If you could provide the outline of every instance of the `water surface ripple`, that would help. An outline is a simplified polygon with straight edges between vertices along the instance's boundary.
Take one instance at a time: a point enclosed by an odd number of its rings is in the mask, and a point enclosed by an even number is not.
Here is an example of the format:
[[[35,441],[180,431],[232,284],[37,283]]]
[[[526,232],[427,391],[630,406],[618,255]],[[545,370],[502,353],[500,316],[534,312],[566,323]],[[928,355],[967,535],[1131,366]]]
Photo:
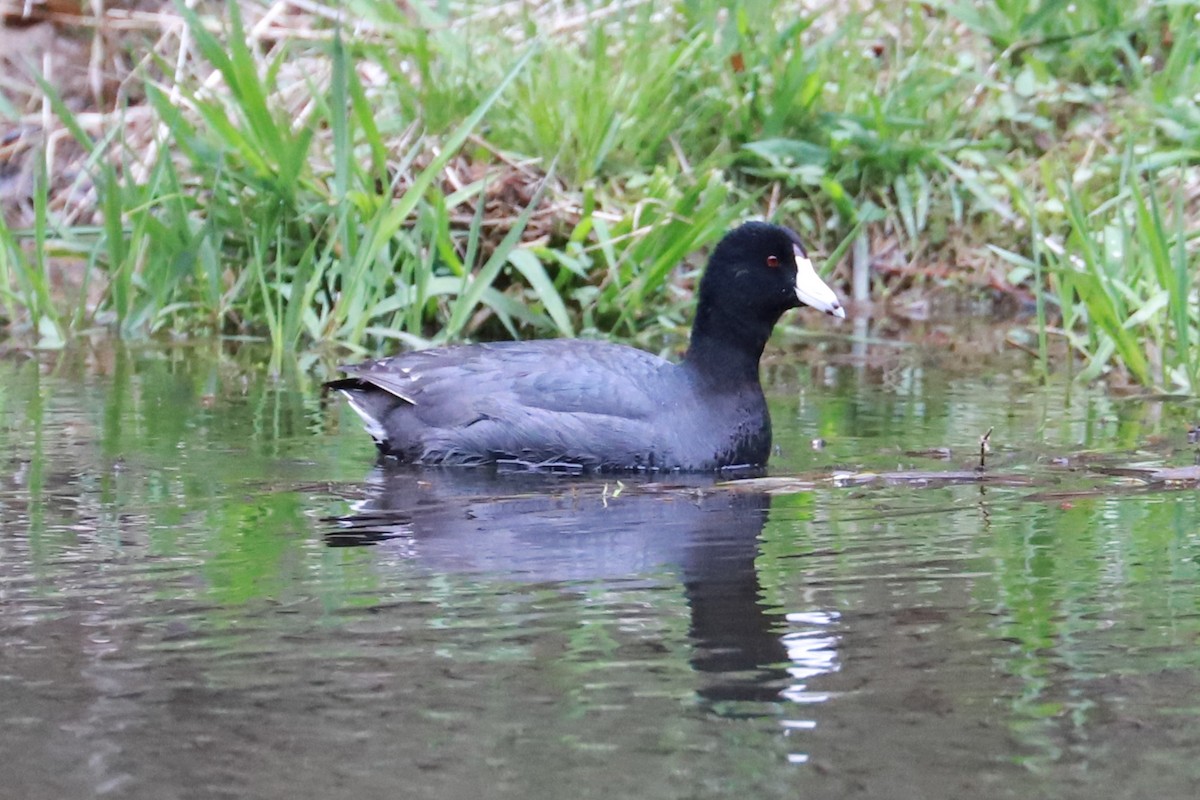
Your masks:
[[[1152,485],[1095,471],[1096,464],[1182,466],[1195,461],[1185,428],[1196,407],[1110,398],[1059,380],[1038,386],[1010,353],[966,367],[952,354],[915,347],[888,358],[820,343],[767,363],[778,452],[769,474],[790,484],[678,476],[597,478],[375,468],[369,444],[343,408],[321,397],[314,378],[271,379],[256,369],[254,351],[97,351],[0,360],[0,431],[8,461],[0,479],[0,782],[7,796],[25,798],[432,798],[977,797],[1195,797],[1200,777],[1200,499],[1195,486]],[[903,480],[905,472],[967,471],[977,462],[979,437],[992,427],[989,481]]]

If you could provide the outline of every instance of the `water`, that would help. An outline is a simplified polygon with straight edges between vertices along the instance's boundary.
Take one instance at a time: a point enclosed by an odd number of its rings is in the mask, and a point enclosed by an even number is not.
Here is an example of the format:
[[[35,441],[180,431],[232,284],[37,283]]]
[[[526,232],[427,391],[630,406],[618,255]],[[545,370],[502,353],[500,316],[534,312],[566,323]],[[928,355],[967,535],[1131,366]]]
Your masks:
[[[0,360],[0,434],[8,463],[0,478],[0,783],[11,798],[402,798],[1195,797],[1200,775],[1200,503],[1195,486],[1156,486],[1095,472],[1096,464],[1189,465],[1195,457],[1185,433],[1195,405],[1107,397],[1057,380],[1044,387],[1028,376],[1026,356],[996,343],[994,332],[928,329],[921,345],[823,343],[774,355],[766,366],[778,446],[770,473],[795,482],[720,486],[705,478],[645,480],[374,469],[371,445],[337,401],[322,399],[313,377],[266,378],[254,350],[101,350]],[[832,480],[833,474],[969,470],[991,427],[990,482]]]

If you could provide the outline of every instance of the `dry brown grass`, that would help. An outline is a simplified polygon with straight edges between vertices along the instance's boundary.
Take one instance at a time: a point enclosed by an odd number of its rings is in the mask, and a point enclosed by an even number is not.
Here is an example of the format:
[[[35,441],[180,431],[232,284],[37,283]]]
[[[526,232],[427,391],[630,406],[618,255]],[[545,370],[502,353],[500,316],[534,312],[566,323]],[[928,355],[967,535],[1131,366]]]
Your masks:
[[[55,112],[42,84],[51,86],[85,132],[97,142],[109,138],[113,162],[128,170],[127,179],[141,180],[164,144],[166,132],[146,101],[140,82],[152,76],[186,109],[179,87],[187,85],[209,92],[222,91],[220,76],[195,56],[185,20],[165,0],[129,0],[125,2],[17,1],[0,0],[0,65],[5,99],[18,113],[14,119],[0,119],[0,210],[10,228],[30,227],[36,175],[43,166],[49,179],[49,207],[63,225],[96,225],[100,219],[83,149]],[[547,177],[540,164],[511,157],[475,135],[472,145],[488,152],[488,159],[474,162],[467,154],[454,157],[440,180],[447,196],[486,177],[482,225],[491,236],[483,242],[486,254],[528,206]],[[285,41],[329,39],[336,15],[325,5],[301,0],[280,0],[268,3],[242,3],[248,36],[266,63]],[[328,59],[311,56],[289,59],[280,70],[278,104],[300,122],[313,113],[313,92],[327,87],[331,68]],[[573,226],[579,219],[578,197],[560,180],[552,180],[528,221],[523,240],[544,240]],[[548,28],[567,36],[612,10],[582,14],[556,2],[546,16]],[[502,3],[459,22],[502,21],[521,10],[522,3]],[[395,160],[408,151],[419,131],[413,126],[387,142]],[[474,195],[456,208],[451,219],[465,229],[479,213]],[[400,196],[411,184],[411,175],[398,174],[391,183],[394,196]],[[366,66],[360,76],[366,86],[387,79]],[[419,172],[437,151],[413,160],[412,171]],[[353,35],[367,40],[373,35],[371,28],[357,25]],[[316,169],[333,170],[319,161],[329,148],[315,149]],[[166,75],[159,64],[174,66]]]

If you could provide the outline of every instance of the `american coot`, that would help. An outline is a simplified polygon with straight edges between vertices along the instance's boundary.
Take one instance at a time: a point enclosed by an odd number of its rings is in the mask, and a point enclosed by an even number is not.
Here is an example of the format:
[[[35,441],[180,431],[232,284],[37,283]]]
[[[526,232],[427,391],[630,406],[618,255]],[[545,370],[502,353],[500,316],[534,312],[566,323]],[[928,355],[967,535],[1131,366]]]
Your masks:
[[[759,378],[759,360],[773,327],[784,311],[804,304],[842,318],[845,314],[835,293],[818,277],[797,235],[784,227],[750,221],[727,234],[715,248],[699,286],[699,300],[689,347],[679,365],[645,352],[617,344],[567,339],[483,344],[433,349],[342,367],[349,377],[326,384],[346,396],[383,455],[416,464],[469,466],[509,462],[536,467],[600,470],[670,470],[709,471],[729,467],[765,465],[770,451],[771,425]]]

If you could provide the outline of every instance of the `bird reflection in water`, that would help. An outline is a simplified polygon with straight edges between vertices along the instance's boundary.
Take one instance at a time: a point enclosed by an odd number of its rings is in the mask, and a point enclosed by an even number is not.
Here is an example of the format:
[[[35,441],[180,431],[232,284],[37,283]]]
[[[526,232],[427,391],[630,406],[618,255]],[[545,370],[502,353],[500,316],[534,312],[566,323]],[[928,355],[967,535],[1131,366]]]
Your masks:
[[[600,584],[619,581],[625,588],[640,577],[660,580],[664,573],[679,575],[690,613],[688,662],[698,675],[697,695],[715,714],[736,715],[801,711],[827,698],[806,688],[812,677],[838,669],[834,614],[813,610],[784,615],[766,606],[755,564],[771,498],[764,493],[717,486],[712,477],[669,475],[656,482],[636,477],[604,480],[502,471],[379,469],[373,471],[351,513],[333,519],[325,535],[328,546],[380,545],[426,572],[476,574],[527,584]],[[816,723],[805,717],[782,722],[787,733],[812,728]]]

